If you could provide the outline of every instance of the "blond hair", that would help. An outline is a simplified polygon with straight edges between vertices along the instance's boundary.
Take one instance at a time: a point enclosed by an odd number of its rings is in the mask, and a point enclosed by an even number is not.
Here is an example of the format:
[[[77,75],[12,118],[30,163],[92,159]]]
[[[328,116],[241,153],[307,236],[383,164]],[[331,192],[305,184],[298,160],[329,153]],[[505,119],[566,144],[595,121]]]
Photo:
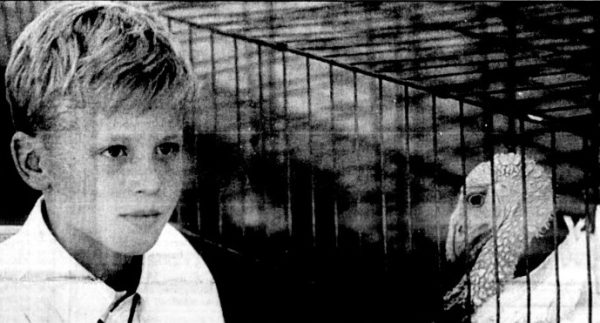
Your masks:
[[[133,97],[145,97],[147,109],[153,101],[169,102],[180,107],[190,103],[197,88],[189,65],[178,52],[169,32],[161,25],[156,17],[146,11],[129,5],[106,2],[70,2],[51,6],[43,12],[25,28],[14,44],[6,71],[6,93],[16,130],[34,134],[41,130],[51,130],[55,125],[53,121],[61,109],[88,108],[95,101],[105,108],[118,109],[118,102]]]

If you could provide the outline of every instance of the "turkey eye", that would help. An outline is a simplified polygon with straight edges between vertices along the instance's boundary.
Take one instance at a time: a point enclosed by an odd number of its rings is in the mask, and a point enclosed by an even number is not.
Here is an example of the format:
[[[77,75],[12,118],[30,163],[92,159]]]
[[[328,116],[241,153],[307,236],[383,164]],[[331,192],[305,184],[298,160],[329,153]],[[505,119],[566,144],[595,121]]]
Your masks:
[[[485,195],[480,193],[475,193],[467,195],[466,200],[471,206],[476,207],[481,207],[484,203],[485,199]]]

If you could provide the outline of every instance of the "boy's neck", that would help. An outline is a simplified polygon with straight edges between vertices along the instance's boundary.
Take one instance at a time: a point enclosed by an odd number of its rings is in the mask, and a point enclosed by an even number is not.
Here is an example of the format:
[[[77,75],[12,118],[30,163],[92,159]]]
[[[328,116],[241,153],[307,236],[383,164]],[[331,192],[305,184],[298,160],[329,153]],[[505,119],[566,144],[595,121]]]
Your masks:
[[[92,243],[87,238],[79,239],[75,237],[70,237],[73,239],[63,239],[64,234],[57,233],[54,227],[43,202],[42,207],[42,213],[44,221],[46,225],[57,240],[74,259],[92,274],[116,291],[125,291],[132,292],[136,290],[141,276],[143,255],[129,256],[102,249],[97,248],[97,244]],[[68,233],[72,236],[79,233],[71,231]]]
[[[116,291],[127,291],[132,292],[136,290],[141,276],[142,262],[142,256],[121,256],[110,255],[100,252],[90,252],[91,248],[87,249],[78,246],[67,250],[78,262],[97,278],[102,280],[106,284]]]
[[[142,256],[127,257],[129,258],[124,262],[116,263],[114,262],[107,266],[102,265],[95,268],[84,266],[93,274],[98,278],[104,281],[110,287],[117,291],[127,291],[132,292],[136,290],[141,276],[142,260]],[[82,254],[86,255],[88,254],[84,253]],[[81,262],[77,257],[77,260]]]

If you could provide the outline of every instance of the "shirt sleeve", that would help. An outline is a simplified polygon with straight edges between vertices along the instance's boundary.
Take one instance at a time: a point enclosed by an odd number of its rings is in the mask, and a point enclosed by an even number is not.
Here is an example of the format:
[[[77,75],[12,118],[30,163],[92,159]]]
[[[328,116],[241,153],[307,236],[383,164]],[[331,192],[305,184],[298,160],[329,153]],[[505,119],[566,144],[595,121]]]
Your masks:
[[[58,310],[47,298],[43,298],[33,291],[26,288],[21,288],[18,283],[12,283],[10,289],[3,289],[11,292],[0,293],[0,322],[13,322],[17,323],[26,322],[40,323],[44,322],[65,322],[65,320],[60,314]],[[0,289],[5,288],[4,284],[0,284]]]
[[[180,232],[168,224],[157,244],[156,248],[147,254],[148,264],[154,264],[151,269],[155,271],[151,276],[159,280],[152,282],[153,288],[141,289],[141,322],[222,323],[224,319],[216,283],[208,267],[199,254]]]
[[[2,311],[0,314],[0,322],[14,322],[18,323],[33,322],[29,317],[29,316],[24,313],[20,311],[12,310],[7,310],[3,307],[2,306]]]
[[[200,290],[205,294],[204,300],[202,306],[205,310],[203,314],[203,322],[208,322],[223,323],[224,321],[220,300],[214,279],[213,280],[211,275],[210,280],[202,281]]]
[[[189,273],[195,283],[193,288],[188,288],[192,286],[186,286],[183,290],[187,290],[191,298],[194,299],[197,318],[198,322],[215,323],[223,323],[224,319],[217,287],[214,279],[208,267],[200,255],[190,246],[185,259],[193,259],[189,265]]]

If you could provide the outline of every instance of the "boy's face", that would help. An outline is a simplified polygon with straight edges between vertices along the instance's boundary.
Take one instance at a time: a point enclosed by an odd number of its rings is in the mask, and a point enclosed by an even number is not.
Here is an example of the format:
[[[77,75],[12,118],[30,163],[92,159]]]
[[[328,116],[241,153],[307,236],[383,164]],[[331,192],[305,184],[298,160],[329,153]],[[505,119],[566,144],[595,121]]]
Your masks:
[[[173,211],[179,198],[182,187],[183,170],[182,141],[182,122],[177,112],[166,109],[154,109],[147,112],[117,112],[111,115],[98,114],[94,115],[85,111],[72,111],[59,117],[73,126],[68,129],[51,133],[47,141],[48,171],[50,188],[44,194],[52,226],[59,239],[68,239],[76,245],[94,246],[106,251],[127,255],[141,255],[153,246]]]

